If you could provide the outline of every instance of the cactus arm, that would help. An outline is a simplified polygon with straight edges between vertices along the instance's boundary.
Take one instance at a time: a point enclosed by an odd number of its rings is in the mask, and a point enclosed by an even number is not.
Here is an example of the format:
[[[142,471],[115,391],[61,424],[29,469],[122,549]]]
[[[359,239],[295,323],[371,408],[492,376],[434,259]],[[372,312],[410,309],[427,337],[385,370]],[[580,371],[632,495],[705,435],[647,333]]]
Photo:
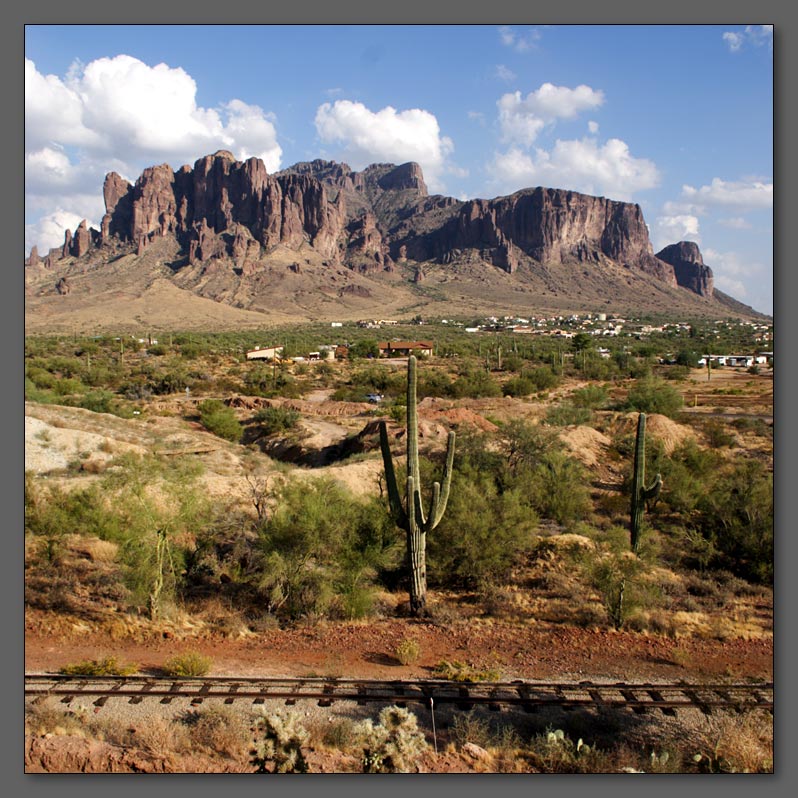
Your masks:
[[[643,487],[642,495],[645,500],[647,505],[653,505],[659,496],[663,482],[660,474],[657,472],[654,482],[648,487]]]
[[[389,502],[391,511],[398,526],[403,528],[406,524],[406,515],[400,496],[385,422],[381,421],[379,425],[380,445],[383,458]]]
[[[435,501],[435,493],[433,493],[434,506],[431,507],[430,514],[431,521],[429,529],[433,529],[438,525],[442,518],[446,508],[450,491],[453,469],[453,465],[455,449],[455,439],[456,435],[454,431],[450,431],[448,436],[447,445],[447,457],[444,472],[442,486],[439,495],[439,500]]]
[[[416,514],[421,525],[425,525],[425,518],[420,496],[421,484],[418,445],[417,381],[416,357],[412,354],[408,359],[407,410],[407,475],[415,480],[415,491],[418,495]],[[410,508],[408,504],[408,514],[410,514]]]

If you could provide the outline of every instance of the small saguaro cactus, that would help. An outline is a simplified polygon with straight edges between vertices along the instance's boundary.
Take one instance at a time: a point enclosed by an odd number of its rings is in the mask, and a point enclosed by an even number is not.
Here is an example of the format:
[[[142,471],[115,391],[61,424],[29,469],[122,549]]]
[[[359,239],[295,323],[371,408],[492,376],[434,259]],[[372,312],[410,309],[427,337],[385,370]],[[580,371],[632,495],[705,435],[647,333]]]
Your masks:
[[[637,553],[639,545],[643,514],[646,503],[656,499],[660,492],[662,485],[661,476],[658,472],[651,486],[645,487],[645,429],[646,417],[644,413],[640,413],[638,417],[631,496],[631,543],[632,551]]]
[[[410,579],[409,591],[411,615],[418,617],[424,615],[426,610],[426,534],[434,529],[440,522],[446,509],[452,477],[455,443],[455,434],[452,430],[448,436],[446,461],[442,483],[434,481],[429,513],[425,514],[422,504],[418,444],[416,356],[409,356],[408,363],[406,431],[407,472],[405,500],[404,505],[399,491],[385,423],[380,421],[380,444],[383,457],[388,495],[391,512],[397,526],[405,531],[407,544],[407,557]]]

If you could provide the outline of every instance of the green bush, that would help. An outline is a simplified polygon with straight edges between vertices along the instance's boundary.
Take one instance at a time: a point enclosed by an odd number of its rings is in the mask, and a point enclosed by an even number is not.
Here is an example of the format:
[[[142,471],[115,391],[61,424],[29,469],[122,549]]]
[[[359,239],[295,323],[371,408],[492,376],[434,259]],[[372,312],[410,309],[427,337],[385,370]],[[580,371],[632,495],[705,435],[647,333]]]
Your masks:
[[[288,480],[276,490],[274,511],[261,524],[258,533],[258,587],[266,601],[268,611],[281,614],[290,618],[335,616],[351,618],[365,616],[371,609],[373,589],[379,570],[390,562],[396,551],[397,536],[389,517],[378,500],[359,501],[332,479],[318,479],[311,482]]]
[[[242,427],[233,410],[225,405],[222,401],[215,399],[207,399],[200,403],[198,407],[200,414],[200,423],[210,432],[231,442],[239,442],[242,435]]]
[[[564,402],[559,404],[551,406],[548,410],[545,417],[545,423],[552,426],[561,426],[582,425],[589,424],[592,419],[593,415],[592,411],[586,407],[580,407],[568,402]]]
[[[608,395],[607,391],[603,386],[597,385],[590,385],[583,388],[573,391],[569,398],[572,405],[579,408],[600,409],[606,405],[608,400]]]
[[[255,422],[259,424],[265,434],[269,435],[287,431],[296,428],[301,417],[299,412],[293,409],[278,406],[268,407],[258,410],[255,416]]]
[[[650,414],[657,413],[673,418],[681,411],[683,404],[682,396],[678,391],[659,378],[649,376],[636,380],[630,389],[625,405],[625,409]]]
[[[59,672],[66,675],[105,676],[125,676],[134,674],[139,670],[138,666],[134,664],[125,664],[120,662],[113,656],[109,656],[99,660],[87,660],[76,664],[64,666]]]
[[[170,677],[198,677],[205,676],[210,670],[212,663],[212,658],[195,651],[189,651],[187,652],[173,656],[164,663],[163,668],[164,673]]]

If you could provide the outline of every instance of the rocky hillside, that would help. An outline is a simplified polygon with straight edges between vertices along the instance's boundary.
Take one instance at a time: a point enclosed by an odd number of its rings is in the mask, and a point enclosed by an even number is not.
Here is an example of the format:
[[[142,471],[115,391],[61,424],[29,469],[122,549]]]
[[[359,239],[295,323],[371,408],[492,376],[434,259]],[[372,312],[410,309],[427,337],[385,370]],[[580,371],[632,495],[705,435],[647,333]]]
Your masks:
[[[146,169],[133,186],[114,172],[107,175],[103,188],[106,211],[99,231],[83,223],[42,259],[34,248],[25,264],[30,323],[39,328],[57,323],[66,311],[88,319],[111,288],[147,305],[146,292],[172,293],[191,304],[205,298],[227,306],[230,312],[212,313],[221,327],[255,323],[237,311],[294,318],[349,318],[376,313],[414,311],[460,313],[501,310],[654,310],[719,316],[746,311],[714,293],[712,273],[695,244],[681,241],[654,255],[640,206],[560,189],[532,187],[502,198],[465,200],[429,194],[418,164],[377,164],[355,173],[347,165],[315,159],[271,175],[257,157],[240,163],[228,151],[219,151],[175,172],[166,163]],[[138,317],[161,327],[148,310]],[[99,314],[95,326],[105,326]]]

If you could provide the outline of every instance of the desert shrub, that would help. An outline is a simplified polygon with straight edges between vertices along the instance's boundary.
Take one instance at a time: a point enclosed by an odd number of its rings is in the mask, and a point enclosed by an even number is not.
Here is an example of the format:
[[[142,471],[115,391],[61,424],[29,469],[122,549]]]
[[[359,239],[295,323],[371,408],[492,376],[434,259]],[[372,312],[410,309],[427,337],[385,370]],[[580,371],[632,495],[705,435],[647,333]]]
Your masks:
[[[405,665],[409,665],[418,661],[421,651],[421,647],[417,640],[409,638],[404,638],[399,642],[395,648],[395,655],[400,664]]]
[[[548,729],[545,734],[534,737],[529,746],[529,757],[536,771],[546,773],[600,773],[608,771],[607,755],[592,746],[585,744],[581,738],[575,742],[561,729]]]
[[[186,711],[179,716],[179,722],[187,728],[192,750],[202,749],[228,757],[236,757],[246,750],[246,747],[250,741],[247,726],[241,722],[241,718],[230,707],[210,707],[206,709]]]
[[[535,387],[536,391],[546,391],[551,390],[559,385],[561,381],[560,376],[556,373],[554,369],[548,366],[543,366],[533,369],[526,369],[522,370],[520,375],[522,379],[529,380]]]
[[[709,446],[715,449],[725,446],[732,447],[736,444],[736,439],[734,435],[728,431],[724,423],[718,419],[708,419],[703,426],[703,431]]]
[[[496,668],[481,668],[456,660],[442,660],[435,665],[434,672],[436,677],[458,682],[489,682],[500,681],[502,677],[501,671]]]
[[[545,423],[552,426],[565,426],[589,424],[592,419],[593,415],[592,411],[588,408],[575,405],[570,402],[564,402],[551,406],[548,410],[545,417]]]
[[[676,389],[669,385],[665,381],[655,377],[648,376],[636,380],[630,389],[625,405],[625,409],[646,413],[658,413],[670,417],[675,417],[683,406],[683,400],[681,395]]]
[[[240,441],[242,433],[242,428],[232,408],[227,407],[221,400],[213,399],[206,399],[199,404],[200,422],[207,430],[220,437],[232,442]]]
[[[555,450],[544,453],[538,464],[532,469],[525,481],[525,486],[532,504],[542,516],[553,519],[566,526],[585,518],[592,507],[589,490],[589,480],[584,466],[575,459],[560,451]]]
[[[254,747],[250,752],[251,762],[256,768],[256,773],[308,773],[309,769],[302,747],[308,742],[309,734],[301,724],[296,713],[278,712],[271,714],[266,714],[256,719],[252,729]]]
[[[254,421],[259,424],[265,434],[269,435],[294,429],[298,425],[300,417],[300,413],[294,409],[278,406],[262,408],[256,412]]]
[[[428,574],[433,583],[454,586],[466,586],[479,589],[488,589],[490,585],[506,583],[515,564],[532,543],[532,534],[537,526],[537,516],[518,490],[501,490],[491,473],[455,470],[446,512],[434,534],[429,536],[427,542]]]
[[[664,379],[671,381],[684,381],[690,376],[690,368],[686,366],[676,365],[668,366],[664,371]]]
[[[428,747],[423,734],[418,728],[417,717],[406,709],[395,706],[386,707],[380,712],[378,725],[368,719],[361,724],[360,729],[363,739],[363,773],[406,773],[411,771],[418,763]]]
[[[475,370],[465,370],[451,383],[450,393],[453,398],[472,398],[497,397],[502,395],[502,391],[498,383],[484,370],[477,369]]]
[[[260,523],[257,546],[259,554],[258,586],[266,600],[268,609],[292,618],[321,616],[337,612],[347,617],[359,617],[367,613],[371,605],[372,592],[379,569],[385,566],[396,553],[396,532],[384,508],[376,499],[366,502],[359,501],[332,479],[319,479],[310,483],[289,480],[275,490],[275,510]]]
[[[163,670],[166,675],[172,677],[194,677],[205,676],[210,670],[212,663],[211,658],[196,651],[188,651],[170,658],[163,664]]]
[[[506,381],[501,388],[505,396],[518,397],[522,397],[527,396],[537,391],[537,384],[527,377],[518,376]]]
[[[608,395],[607,391],[603,386],[597,385],[590,385],[583,388],[573,391],[569,397],[571,404],[578,408],[599,409],[605,406],[608,400]]]
[[[366,358],[379,358],[379,346],[377,341],[373,339],[365,339],[355,343],[349,347],[349,358],[352,360]]]
[[[88,660],[78,663],[64,666],[59,672],[68,675],[103,676],[126,676],[136,673],[139,669],[137,665],[119,662],[115,656],[108,656],[98,660]]]
[[[185,546],[179,544],[188,536],[201,535],[211,520],[211,505],[207,496],[196,484],[203,467],[198,462],[178,457],[160,459],[152,456],[142,457],[130,454],[115,459],[116,468],[109,470],[100,487],[113,505],[112,516],[122,528],[120,558],[123,563],[126,583],[131,592],[131,600],[137,608],[146,607],[152,619],[177,599],[185,572]]]
[[[719,553],[720,563],[736,574],[755,581],[768,583],[772,581],[774,564],[773,519],[773,477],[760,462],[751,460],[742,460],[722,473],[702,497],[698,506],[702,516],[696,524]]]

